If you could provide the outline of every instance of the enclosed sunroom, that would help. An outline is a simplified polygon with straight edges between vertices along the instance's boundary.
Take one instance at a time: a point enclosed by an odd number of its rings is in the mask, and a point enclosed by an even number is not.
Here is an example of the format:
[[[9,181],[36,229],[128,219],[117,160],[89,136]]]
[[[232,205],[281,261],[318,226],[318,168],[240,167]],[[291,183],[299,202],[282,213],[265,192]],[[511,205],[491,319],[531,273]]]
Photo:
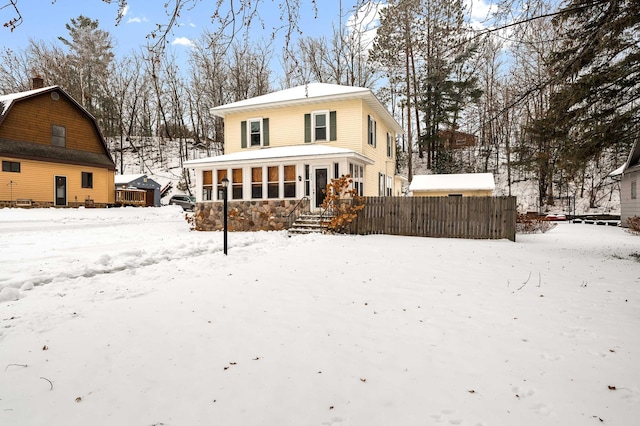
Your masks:
[[[265,148],[248,152],[240,152],[190,161],[185,164],[196,172],[196,194],[198,201],[205,202],[222,200],[222,179],[227,178],[229,182],[228,193],[228,201],[298,200],[307,197],[312,210],[319,210],[324,198],[324,190],[331,179],[349,174],[353,181],[352,185],[360,194],[364,194],[364,168],[374,162],[363,155],[351,150],[323,145],[283,147]]]

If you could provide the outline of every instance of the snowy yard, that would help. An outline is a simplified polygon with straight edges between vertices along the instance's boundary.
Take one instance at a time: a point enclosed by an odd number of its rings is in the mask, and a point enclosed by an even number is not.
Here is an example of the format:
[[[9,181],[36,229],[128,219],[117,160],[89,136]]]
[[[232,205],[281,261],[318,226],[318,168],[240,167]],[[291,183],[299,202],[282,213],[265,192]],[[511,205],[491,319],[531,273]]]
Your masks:
[[[0,425],[33,426],[111,425],[168,426],[197,425],[633,425],[640,419],[640,238],[615,227],[562,223],[545,234],[517,235],[517,242],[418,238],[386,236],[288,236],[284,232],[230,233],[228,257],[222,254],[222,233],[190,232],[179,207],[153,209],[0,210]]]

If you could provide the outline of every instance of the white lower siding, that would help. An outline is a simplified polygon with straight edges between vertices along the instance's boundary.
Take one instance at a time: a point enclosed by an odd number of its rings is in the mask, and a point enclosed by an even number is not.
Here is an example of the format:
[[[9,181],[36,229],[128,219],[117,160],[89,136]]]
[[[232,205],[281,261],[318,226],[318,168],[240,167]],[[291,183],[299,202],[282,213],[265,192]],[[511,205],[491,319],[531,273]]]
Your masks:
[[[625,227],[627,226],[627,218],[635,216],[640,216],[640,192],[638,187],[640,184],[640,169],[624,174],[621,181],[621,195],[620,199],[621,203],[621,225]],[[632,183],[635,182],[635,194],[632,193]],[[631,197],[635,195],[635,198]]]

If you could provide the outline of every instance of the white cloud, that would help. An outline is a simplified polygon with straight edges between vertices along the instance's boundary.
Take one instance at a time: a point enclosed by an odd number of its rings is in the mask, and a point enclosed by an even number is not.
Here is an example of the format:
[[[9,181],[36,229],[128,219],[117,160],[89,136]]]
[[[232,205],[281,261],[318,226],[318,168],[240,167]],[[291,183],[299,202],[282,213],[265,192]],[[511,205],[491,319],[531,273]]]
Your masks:
[[[193,47],[194,45],[193,41],[186,37],[178,37],[170,44],[175,45],[180,45],[184,46]]]
[[[348,17],[345,25],[349,32],[357,32],[361,34],[361,42],[365,49],[369,49],[372,45],[374,39],[376,35],[380,17],[380,10],[386,7],[388,5],[377,2],[367,2],[352,15]]]
[[[138,17],[132,17],[127,20],[128,25],[130,23],[137,23],[148,22],[148,19],[145,17],[142,18]]]
[[[470,20],[474,25],[484,23],[490,19],[492,14],[497,10],[497,6],[490,1],[484,0],[465,0],[465,5],[469,13]]]
[[[121,15],[123,17],[127,15],[129,11],[129,5],[126,5],[123,9]]]

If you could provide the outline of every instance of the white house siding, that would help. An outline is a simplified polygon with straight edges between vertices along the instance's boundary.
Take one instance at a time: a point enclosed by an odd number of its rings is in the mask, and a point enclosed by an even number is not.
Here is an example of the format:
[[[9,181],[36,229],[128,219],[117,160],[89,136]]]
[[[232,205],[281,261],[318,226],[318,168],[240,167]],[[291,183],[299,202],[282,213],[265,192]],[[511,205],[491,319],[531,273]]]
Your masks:
[[[362,106],[360,135],[361,145],[361,153],[375,161],[375,166],[367,167],[365,171],[365,196],[394,195],[399,195],[401,188],[396,188],[395,171],[395,145],[396,135],[393,130],[386,125],[381,118],[374,113],[363,101]],[[368,142],[368,119],[371,115],[376,121],[376,145],[374,149]],[[381,173],[384,177],[385,182],[389,181],[391,183],[384,186],[391,191],[385,191],[385,194],[380,194],[380,187],[379,182]],[[387,157],[387,133],[391,133],[393,143],[391,151],[391,157]]]
[[[359,129],[361,125],[354,117],[360,116],[362,101],[358,99],[335,102],[328,102],[314,103],[276,108],[265,108],[259,110],[229,114],[225,115],[225,153],[229,154],[240,151],[255,149],[260,149],[255,147],[241,148],[241,121],[257,118],[269,118],[269,147],[279,147],[304,144],[304,115],[317,111],[336,111],[337,119],[337,141],[311,142],[325,144],[329,146],[345,148],[360,152],[359,143],[354,147],[354,141],[359,141]]]
[[[363,100],[359,99],[322,102],[276,108],[267,108],[251,111],[225,115],[225,154],[261,149],[256,147],[241,148],[241,122],[257,118],[269,118],[269,148],[297,145],[306,145],[304,141],[304,115],[318,111],[336,111],[337,139],[333,141],[310,143],[354,150],[375,161],[375,165],[366,165],[365,171],[363,196],[378,196],[380,173],[384,176],[386,190],[384,194],[397,195],[401,194],[401,188],[396,188],[395,171],[395,143],[396,135],[393,130],[384,123],[381,117],[377,116]],[[377,126],[376,130],[377,142],[375,149],[367,143],[367,121],[369,114],[376,119]],[[392,157],[387,157],[387,131],[393,136]],[[347,160],[340,162],[340,176],[349,172]],[[330,169],[330,178],[334,178],[333,169]]]
[[[640,167],[630,170],[628,169],[624,174],[621,181],[621,225],[627,228],[627,218],[635,216],[640,216],[640,192],[638,187],[640,184]],[[635,194],[632,193],[634,184],[635,181]],[[634,194],[636,198],[631,198]]]

